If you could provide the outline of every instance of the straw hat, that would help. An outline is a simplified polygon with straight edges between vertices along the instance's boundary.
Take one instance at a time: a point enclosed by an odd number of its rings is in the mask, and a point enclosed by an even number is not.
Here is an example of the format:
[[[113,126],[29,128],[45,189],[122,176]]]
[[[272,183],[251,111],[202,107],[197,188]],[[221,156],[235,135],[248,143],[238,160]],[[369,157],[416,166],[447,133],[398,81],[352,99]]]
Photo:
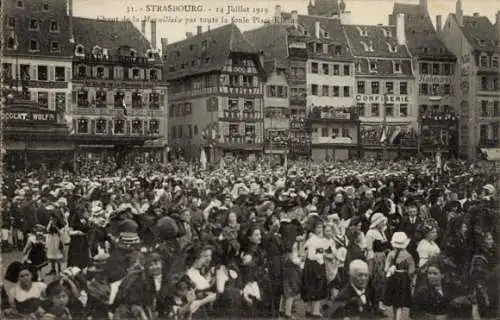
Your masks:
[[[121,232],[119,236],[119,245],[123,247],[131,247],[140,244],[140,239],[137,233],[133,232]]]
[[[408,245],[410,241],[405,232],[395,232],[392,237],[391,242],[392,247],[395,249],[405,249]]]
[[[383,223],[385,223],[387,222],[387,218],[381,213],[379,212],[377,212],[373,214],[370,220],[371,224],[370,225],[370,229],[374,228]]]

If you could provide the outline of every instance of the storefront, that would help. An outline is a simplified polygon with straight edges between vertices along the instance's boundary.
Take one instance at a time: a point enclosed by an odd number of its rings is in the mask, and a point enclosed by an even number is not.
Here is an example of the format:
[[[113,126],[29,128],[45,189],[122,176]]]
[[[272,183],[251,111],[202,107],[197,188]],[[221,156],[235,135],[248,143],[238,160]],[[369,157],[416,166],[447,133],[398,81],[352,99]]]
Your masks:
[[[4,150],[6,150],[5,159],[7,168],[16,170],[28,168],[39,168],[43,166],[47,168],[71,168],[73,161],[73,153],[75,146],[69,133],[68,127],[63,123],[58,123],[56,112],[39,107],[36,102],[20,99],[11,98],[6,100],[3,116],[4,125],[3,136]]]

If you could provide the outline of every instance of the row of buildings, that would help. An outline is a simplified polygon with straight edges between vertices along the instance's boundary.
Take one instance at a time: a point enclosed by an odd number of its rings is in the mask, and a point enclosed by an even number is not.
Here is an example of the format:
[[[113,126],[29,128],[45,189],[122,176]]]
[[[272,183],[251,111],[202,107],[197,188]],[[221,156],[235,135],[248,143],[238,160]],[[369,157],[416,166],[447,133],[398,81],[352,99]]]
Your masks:
[[[152,21],[150,41],[145,33],[146,23],[140,31],[130,21],[104,20],[73,17],[73,0],[20,0],[2,2],[3,21],[2,89],[4,93],[15,93],[5,101],[3,112],[3,141],[8,165],[19,167],[36,165],[42,163],[57,166],[64,162],[73,164],[97,157],[105,157],[113,152],[138,148],[141,152],[154,154],[159,158],[166,158],[167,142],[167,83],[163,79],[163,63],[160,52],[156,48],[156,24]]]
[[[464,16],[459,0],[454,14],[450,14],[445,23],[439,15],[434,28],[425,0],[413,5],[395,3],[387,25],[352,25],[345,1],[317,0],[308,6],[308,15],[302,15],[295,11],[285,12],[277,5],[272,20],[256,29],[242,33],[234,24],[203,32],[199,26],[196,34],[188,33],[185,40],[170,44],[164,38],[163,45],[166,78],[169,83],[169,142],[188,157],[197,157],[202,149],[215,157],[230,153],[253,155],[264,154],[288,154],[309,156],[315,159],[348,159],[354,156],[392,158],[402,153],[433,152],[448,152],[475,157],[479,148],[498,147],[499,100],[499,13],[494,24],[481,15]]]
[[[495,25],[479,14],[464,16],[459,0],[455,12],[444,21],[437,15],[434,28],[425,0],[413,5],[395,3],[387,25],[356,25],[349,22],[350,15],[343,0],[317,0],[308,5],[308,15],[282,11],[278,5],[271,20],[257,29],[241,32],[235,24],[204,31],[198,26],[195,34],[187,32],[185,40],[169,44],[167,38],[161,38],[161,50],[156,45],[156,22],[143,22],[139,31],[130,21],[102,20],[73,17],[72,0],[33,1],[21,0],[4,3],[3,87],[17,90],[34,103],[11,101],[4,110],[4,146],[11,163],[57,161],[65,157],[90,158],[106,154],[105,149],[122,150],[138,149],[166,159],[166,152],[189,159],[197,159],[203,149],[210,160],[228,154],[249,156],[278,155],[305,156],[320,160],[378,156],[389,157],[420,152],[450,152],[475,157],[479,148],[498,148],[499,101],[500,13],[496,15]],[[61,129],[61,123],[70,128],[66,134]]]

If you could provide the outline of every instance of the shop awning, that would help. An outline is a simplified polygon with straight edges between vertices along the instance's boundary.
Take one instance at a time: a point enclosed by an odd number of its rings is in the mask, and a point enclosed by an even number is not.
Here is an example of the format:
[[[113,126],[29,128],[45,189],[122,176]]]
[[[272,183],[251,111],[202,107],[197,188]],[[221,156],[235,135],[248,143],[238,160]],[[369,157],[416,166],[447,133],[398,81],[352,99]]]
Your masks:
[[[481,152],[482,152],[487,155],[487,160],[496,161],[500,161],[500,148],[481,148]]]

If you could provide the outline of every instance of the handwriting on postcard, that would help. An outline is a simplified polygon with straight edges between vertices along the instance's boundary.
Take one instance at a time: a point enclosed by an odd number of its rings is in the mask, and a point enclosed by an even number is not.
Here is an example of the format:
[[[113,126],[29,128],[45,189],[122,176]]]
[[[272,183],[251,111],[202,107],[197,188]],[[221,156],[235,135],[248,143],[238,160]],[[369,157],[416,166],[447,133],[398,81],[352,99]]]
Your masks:
[[[134,22],[157,20],[157,23],[176,24],[208,24],[247,23],[264,23],[270,12],[268,8],[249,6],[244,4],[232,5],[209,6],[196,4],[146,4],[134,6],[132,5],[127,5],[123,17],[117,18],[98,16],[97,19],[102,20],[131,20]]]

